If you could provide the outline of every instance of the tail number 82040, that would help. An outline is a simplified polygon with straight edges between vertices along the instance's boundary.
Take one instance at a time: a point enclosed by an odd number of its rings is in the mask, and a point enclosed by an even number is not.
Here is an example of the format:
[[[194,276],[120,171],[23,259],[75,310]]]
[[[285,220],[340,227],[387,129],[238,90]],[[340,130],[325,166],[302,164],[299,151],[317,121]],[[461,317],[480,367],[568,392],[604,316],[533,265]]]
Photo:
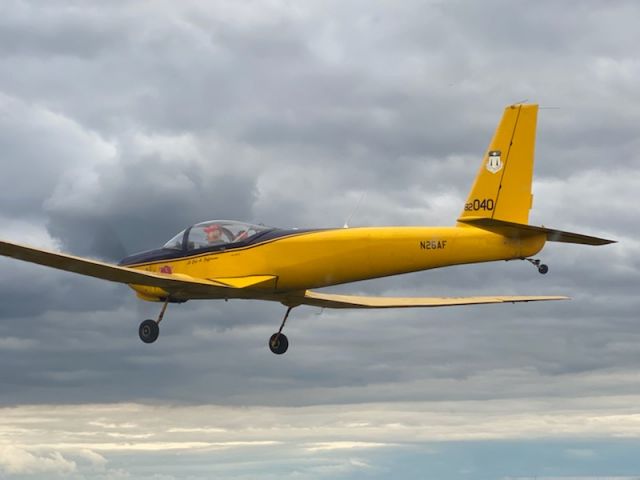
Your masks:
[[[472,201],[465,203],[464,210],[467,211],[482,211],[480,210],[489,211],[493,211],[495,203],[493,199],[486,199],[479,200],[481,199],[473,199]]]

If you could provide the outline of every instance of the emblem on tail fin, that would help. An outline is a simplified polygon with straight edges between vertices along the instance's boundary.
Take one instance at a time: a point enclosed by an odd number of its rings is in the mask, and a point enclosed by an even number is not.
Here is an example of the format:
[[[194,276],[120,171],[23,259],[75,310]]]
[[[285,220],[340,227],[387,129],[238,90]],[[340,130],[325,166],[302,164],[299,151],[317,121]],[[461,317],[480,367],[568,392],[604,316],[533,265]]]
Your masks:
[[[487,162],[486,165],[486,169],[490,172],[494,174],[500,171],[503,165],[501,159],[501,153],[499,150],[489,151]]]

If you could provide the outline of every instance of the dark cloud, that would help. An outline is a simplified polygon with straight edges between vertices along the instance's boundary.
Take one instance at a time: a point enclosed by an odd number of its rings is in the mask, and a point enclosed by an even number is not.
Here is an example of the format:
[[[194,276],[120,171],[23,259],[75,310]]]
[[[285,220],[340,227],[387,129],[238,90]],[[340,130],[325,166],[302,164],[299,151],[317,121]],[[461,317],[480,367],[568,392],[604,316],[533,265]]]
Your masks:
[[[187,165],[182,171],[174,172],[169,162],[163,163],[150,158],[131,166],[123,164],[110,174],[105,174],[83,200],[88,203],[89,207],[65,204],[61,205],[55,199],[48,203],[49,220],[47,227],[52,236],[61,240],[66,249],[84,255],[91,255],[112,260],[117,260],[135,252],[160,247],[181,230],[197,222],[209,219],[224,218],[252,219],[251,207],[255,199],[255,187],[251,178],[224,174],[224,172],[208,171],[196,165]],[[80,178],[72,182],[82,183],[84,179]]]
[[[53,56],[76,57],[87,59],[92,58],[113,48],[120,48],[124,46],[121,28],[116,20],[122,20],[124,16],[114,17],[115,10],[110,6],[102,6],[101,10],[89,8],[79,8],[69,2],[54,1],[46,5],[35,5],[28,2],[9,1],[4,4],[0,29],[3,39],[0,54],[4,57],[36,57],[45,60]]]

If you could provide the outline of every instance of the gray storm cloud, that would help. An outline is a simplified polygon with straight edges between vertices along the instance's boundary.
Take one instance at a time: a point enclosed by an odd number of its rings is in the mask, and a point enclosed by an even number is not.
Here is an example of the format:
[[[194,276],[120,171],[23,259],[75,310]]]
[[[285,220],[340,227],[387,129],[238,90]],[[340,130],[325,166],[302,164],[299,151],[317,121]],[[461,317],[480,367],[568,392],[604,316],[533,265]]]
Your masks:
[[[25,219],[68,252],[111,259],[159,245],[190,223],[212,218],[234,218],[285,226],[340,226],[350,216],[352,224],[449,224],[454,220],[504,105],[527,97],[556,108],[540,111],[534,218],[539,223],[631,240],[637,215],[625,209],[634,194],[637,163],[636,112],[623,98],[639,72],[631,54],[612,39],[595,42],[592,33],[610,31],[606,21],[618,21],[614,36],[625,28],[620,19],[634,6],[621,3],[596,20],[587,8],[577,8],[570,28],[558,28],[562,18],[537,4],[523,17],[512,4],[496,3],[503,13],[494,21],[492,10],[462,3],[411,2],[392,9],[384,1],[364,10],[358,2],[339,7],[343,15],[328,20],[328,3],[285,8],[283,4],[254,5],[257,11],[224,2],[213,8],[189,2],[155,9],[141,3],[58,8],[21,2],[6,5],[0,31],[12,41],[3,43],[2,81],[3,219]],[[603,249],[547,247],[553,273],[545,280],[523,265],[461,267],[344,287],[344,291],[455,295],[474,293],[569,293],[579,298],[568,306],[365,314],[361,332],[350,327],[362,314],[344,311],[329,328],[336,314],[327,312],[309,323],[315,314],[301,309],[290,326],[310,364],[328,354],[344,356],[358,338],[365,359],[386,351],[377,340],[391,337],[403,345],[395,367],[421,378],[430,373],[406,367],[426,360],[418,355],[438,343],[425,333],[420,348],[409,339],[414,321],[418,333],[433,328],[459,340],[460,373],[476,364],[516,361],[491,354],[490,342],[510,343],[523,330],[507,329],[505,324],[551,315],[542,327],[526,325],[536,339],[551,335],[547,323],[585,313],[579,300],[588,298],[590,314],[606,333],[612,308],[624,319],[633,314],[634,301],[617,293],[638,281],[635,241]],[[30,329],[9,319],[1,324],[5,336],[37,342],[44,331],[62,344],[83,331],[97,304],[111,320],[90,324],[97,355],[118,350],[112,362],[84,359],[84,370],[101,375],[126,370],[132,358],[165,355],[136,344],[132,335],[139,310],[153,317],[154,306],[136,307],[123,286],[97,286],[96,282],[2,260],[13,277],[5,277],[5,318],[32,316]],[[181,374],[208,358],[234,358],[224,373],[247,400],[259,388],[244,380],[244,372],[258,369],[265,337],[282,315],[278,306],[238,302],[222,306],[195,303],[171,309],[164,344],[178,359],[167,372],[189,386],[192,376]],[[171,390],[152,385],[134,389],[126,380],[112,396],[153,397]],[[207,400],[229,396],[217,389],[199,386],[192,397]],[[317,381],[332,385],[336,365],[318,365]],[[522,368],[546,368],[533,352],[519,359]],[[191,342],[203,345],[202,359],[179,354]],[[483,359],[470,360],[465,344],[483,343],[473,350]],[[45,356],[44,352],[26,342],[25,355]],[[483,326],[472,338],[468,315]],[[64,372],[65,364],[47,356],[47,364]],[[435,355],[428,364],[448,362],[445,355]],[[438,318],[462,318],[452,325],[438,322]],[[259,375],[278,378],[278,368]],[[84,355],[72,347],[63,356]],[[200,340],[197,331],[216,331]],[[635,327],[625,322],[628,334],[636,335]],[[317,378],[304,369],[295,374]],[[309,348],[315,336],[322,346]],[[617,298],[613,307],[604,299]]]

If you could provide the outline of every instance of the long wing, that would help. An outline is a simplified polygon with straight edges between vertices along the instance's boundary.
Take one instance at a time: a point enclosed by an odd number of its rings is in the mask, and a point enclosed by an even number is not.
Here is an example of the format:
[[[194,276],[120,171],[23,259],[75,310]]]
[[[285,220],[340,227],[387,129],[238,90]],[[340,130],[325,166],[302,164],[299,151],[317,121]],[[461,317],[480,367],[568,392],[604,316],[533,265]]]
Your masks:
[[[565,296],[490,296],[468,297],[376,297],[341,295],[316,292],[308,290],[300,300],[302,304],[325,308],[364,308],[368,309],[381,308],[437,307],[467,305],[499,303],[512,303],[538,301],[561,300],[570,299]]]
[[[212,294],[219,293],[227,289],[240,289],[265,283],[274,280],[274,276],[264,275],[245,277],[210,279],[199,279],[181,274],[162,274],[132,269],[94,260],[34,248],[6,242],[0,240],[0,255],[84,275],[120,283],[159,287],[169,292],[178,291],[189,291],[208,292]]]

